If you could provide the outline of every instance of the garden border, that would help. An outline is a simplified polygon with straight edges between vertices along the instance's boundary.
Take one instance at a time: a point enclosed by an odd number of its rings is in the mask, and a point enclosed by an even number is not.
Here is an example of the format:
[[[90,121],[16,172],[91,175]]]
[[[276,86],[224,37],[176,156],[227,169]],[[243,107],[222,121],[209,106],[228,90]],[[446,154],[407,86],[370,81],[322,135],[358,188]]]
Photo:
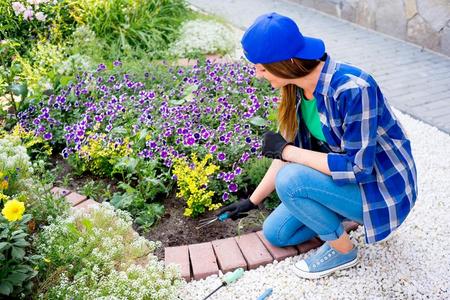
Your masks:
[[[255,269],[275,261],[279,262],[287,258],[308,252],[321,246],[325,242],[316,237],[299,245],[281,248],[271,245],[269,241],[265,238],[262,230],[244,235],[201,243],[170,247],[165,247],[164,252],[164,261],[166,266],[170,264],[177,264],[180,266],[181,276],[188,282],[193,279],[199,280],[215,274],[219,276],[219,272],[226,273],[241,267],[247,270]],[[64,196],[67,201],[72,205],[71,210],[88,209],[91,207],[99,206],[99,203],[85,196],[64,188],[54,187],[50,191],[57,196]],[[348,233],[357,229],[361,225],[352,221],[344,221],[343,224],[345,229]]]

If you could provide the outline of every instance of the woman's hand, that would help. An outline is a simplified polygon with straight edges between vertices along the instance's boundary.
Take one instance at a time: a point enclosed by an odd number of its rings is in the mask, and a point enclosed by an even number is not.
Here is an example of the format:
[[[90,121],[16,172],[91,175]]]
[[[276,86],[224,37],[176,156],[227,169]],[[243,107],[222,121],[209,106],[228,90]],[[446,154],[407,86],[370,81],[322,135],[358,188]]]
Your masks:
[[[264,134],[262,146],[262,154],[266,157],[276,159],[280,159],[283,161],[287,161],[283,159],[282,153],[284,149],[287,145],[293,145],[293,143],[289,142],[286,141],[281,134],[272,132],[273,131],[269,131]]]
[[[247,212],[253,209],[257,209],[259,207],[258,206],[252,203],[249,198],[245,198],[247,199],[243,199],[238,202],[233,203],[220,209],[218,213],[217,212],[216,216],[222,215],[220,214],[227,212],[232,220],[236,220],[243,217],[247,216],[246,212]]]

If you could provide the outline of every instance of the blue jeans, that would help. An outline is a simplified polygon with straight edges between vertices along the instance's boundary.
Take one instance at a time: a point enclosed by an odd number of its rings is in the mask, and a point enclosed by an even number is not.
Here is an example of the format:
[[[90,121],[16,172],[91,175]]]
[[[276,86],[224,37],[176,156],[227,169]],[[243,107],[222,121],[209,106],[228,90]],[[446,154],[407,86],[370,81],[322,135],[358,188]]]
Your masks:
[[[263,225],[263,231],[267,240],[274,245],[280,247],[299,244],[317,236],[324,241],[337,239],[343,234],[344,229],[341,223],[345,218],[363,224],[363,216],[361,192],[358,184],[348,184],[341,186],[336,185],[331,177],[316,170],[297,163],[289,163],[278,172],[275,183],[276,191],[282,203],[268,216]]]

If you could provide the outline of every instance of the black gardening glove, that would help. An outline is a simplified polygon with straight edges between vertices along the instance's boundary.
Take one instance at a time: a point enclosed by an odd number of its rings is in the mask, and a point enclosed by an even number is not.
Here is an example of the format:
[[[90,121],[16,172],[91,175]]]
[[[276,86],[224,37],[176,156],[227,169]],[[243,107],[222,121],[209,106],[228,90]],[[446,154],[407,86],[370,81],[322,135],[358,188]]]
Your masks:
[[[282,153],[284,149],[287,145],[293,145],[293,143],[289,142],[286,141],[281,134],[270,131],[269,131],[264,134],[262,146],[262,154],[266,157],[276,159],[280,159],[283,161],[287,161],[282,158]]]
[[[240,218],[244,217],[248,215],[247,212],[251,210],[259,208],[258,207],[258,206],[254,204],[247,198],[243,199],[238,202],[233,203],[220,209],[216,216],[218,216],[223,213],[228,212],[229,215],[232,220],[236,220]]]

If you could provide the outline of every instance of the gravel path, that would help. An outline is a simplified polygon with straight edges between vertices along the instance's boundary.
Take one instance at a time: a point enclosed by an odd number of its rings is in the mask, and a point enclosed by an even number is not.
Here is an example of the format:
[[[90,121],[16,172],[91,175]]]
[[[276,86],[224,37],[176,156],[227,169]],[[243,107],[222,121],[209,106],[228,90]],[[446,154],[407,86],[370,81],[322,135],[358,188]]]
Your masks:
[[[450,180],[450,136],[435,128],[401,113],[395,109],[396,114],[406,129],[412,142],[413,154],[418,168],[419,196],[415,206],[406,220],[389,240],[373,245],[365,245],[362,227],[352,233],[352,238],[359,248],[360,263],[356,267],[338,272],[331,276],[317,280],[300,279],[290,272],[291,265],[314,251],[249,271],[236,283],[221,289],[209,299],[255,299],[269,287],[273,287],[273,293],[269,300],[284,299],[415,299],[450,299]],[[217,276],[210,276],[204,280],[194,281],[186,285],[180,294],[181,298],[187,300],[202,299],[221,283]]]

